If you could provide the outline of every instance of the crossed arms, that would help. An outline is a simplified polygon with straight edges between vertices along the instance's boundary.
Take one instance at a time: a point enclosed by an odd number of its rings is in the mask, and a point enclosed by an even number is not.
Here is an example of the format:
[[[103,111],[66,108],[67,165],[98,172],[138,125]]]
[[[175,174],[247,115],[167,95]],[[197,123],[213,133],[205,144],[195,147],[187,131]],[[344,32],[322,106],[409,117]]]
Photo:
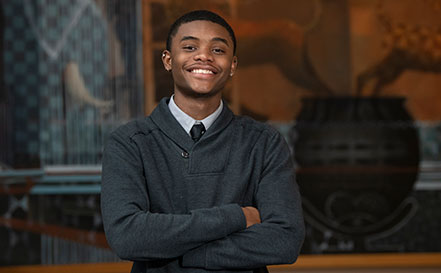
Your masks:
[[[299,193],[293,177],[292,163],[289,151],[279,135],[274,136],[268,145],[268,154],[260,182],[255,195],[256,207],[241,207],[237,204],[228,204],[215,207],[192,210],[187,214],[150,213],[150,203],[145,185],[144,170],[135,141],[129,141],[114,133],[107,143],[103,161],[102,192],[101,198],[104,226],[109,244],[121,258],[137,261],[152,261],[164,259],[181,259],[182,266],[204,268],[208,270],[229,269],[243,269],[256,268],[272,264],[292,263],[297,259],[304,236],[304,227]]]

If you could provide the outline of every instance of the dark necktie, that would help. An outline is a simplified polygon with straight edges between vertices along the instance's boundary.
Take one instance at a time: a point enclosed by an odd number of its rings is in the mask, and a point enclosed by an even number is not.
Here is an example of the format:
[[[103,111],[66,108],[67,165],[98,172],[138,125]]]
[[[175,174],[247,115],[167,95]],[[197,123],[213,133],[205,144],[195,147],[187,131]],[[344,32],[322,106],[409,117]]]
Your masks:
[[[190,131],[190,133],[192,138],[195,142],[198,141],[205,132],[206,130],[203,124],[201,123],[197,124],[194,124]]]

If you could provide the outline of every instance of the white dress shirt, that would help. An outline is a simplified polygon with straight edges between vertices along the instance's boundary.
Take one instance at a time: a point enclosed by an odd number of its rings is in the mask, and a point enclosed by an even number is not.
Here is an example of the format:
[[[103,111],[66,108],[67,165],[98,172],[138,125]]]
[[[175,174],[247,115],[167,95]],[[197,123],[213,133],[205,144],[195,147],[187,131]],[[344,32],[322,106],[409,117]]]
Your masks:
[[[207,131],[209,127],[210,127],[221,113],[223,108],[223,103],[221,99],[220,104],[218,108],[211,114],[202,120],[196,120],[192,118],[192,117],[188,115],[179,108],[174,101],[174,94],[170,99],[168,106],[170,111],[175,118],[187,133],[189,135],[190,135],[190,131],[193,125],[196,124],[202,123]]]

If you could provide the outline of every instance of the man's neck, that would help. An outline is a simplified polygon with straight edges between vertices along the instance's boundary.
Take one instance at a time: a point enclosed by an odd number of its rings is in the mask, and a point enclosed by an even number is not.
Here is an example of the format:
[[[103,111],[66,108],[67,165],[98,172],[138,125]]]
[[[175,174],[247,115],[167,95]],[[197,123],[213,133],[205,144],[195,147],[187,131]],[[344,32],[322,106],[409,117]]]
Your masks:
[[[198,98],[190,97],[184,95],[178,92],[174,93],[174,100],[177,106],[184,112],[196,120],[202,120],[214,112],[219,106],[221,99],[221,95],[220,93],[210,97],[202,97]]]

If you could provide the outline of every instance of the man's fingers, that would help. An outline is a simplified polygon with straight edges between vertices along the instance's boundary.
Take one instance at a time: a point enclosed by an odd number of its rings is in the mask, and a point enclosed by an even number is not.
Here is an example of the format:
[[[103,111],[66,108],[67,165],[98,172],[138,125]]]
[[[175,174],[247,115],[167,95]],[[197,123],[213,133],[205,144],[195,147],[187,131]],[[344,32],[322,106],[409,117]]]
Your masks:
[[[260,215],[259,211],[255,208],[250,206],[246,207],[242,207],[242,209],[246,219],[247,228],[255,224],[261,223]]]

